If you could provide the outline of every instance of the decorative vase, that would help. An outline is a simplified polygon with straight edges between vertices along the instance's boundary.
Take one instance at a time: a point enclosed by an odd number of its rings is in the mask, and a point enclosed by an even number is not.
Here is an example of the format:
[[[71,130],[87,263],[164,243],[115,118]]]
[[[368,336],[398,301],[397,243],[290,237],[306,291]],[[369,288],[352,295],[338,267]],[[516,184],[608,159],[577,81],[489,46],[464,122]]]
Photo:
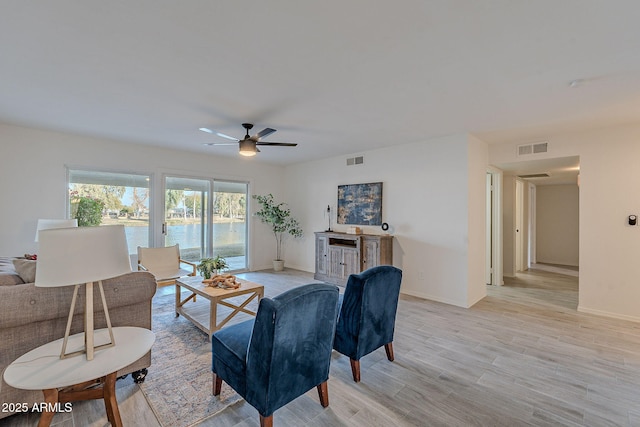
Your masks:
[[[273,267],[274,271],[283,271],[284,269],[284,260],[273,260]]]
[[[218,274],[218,270],[214,269],[210,271],[204,271],[203,276],[205,279],[209,279],[212,277],[217,275]]]

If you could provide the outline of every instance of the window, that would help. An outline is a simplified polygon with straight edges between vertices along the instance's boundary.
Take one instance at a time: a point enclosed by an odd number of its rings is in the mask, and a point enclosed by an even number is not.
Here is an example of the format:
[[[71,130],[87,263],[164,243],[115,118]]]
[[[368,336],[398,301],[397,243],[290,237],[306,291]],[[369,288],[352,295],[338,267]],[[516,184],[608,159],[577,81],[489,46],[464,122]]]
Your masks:
[[[130,255],[137,253],[137,246],[149,246],[149,209],[151,198],[151,194],[149,185],[150,177],[146,175],[68,169],[69,204],[69,218],[78,218],[79,225],[107,225],[120,224],[124,225]]]

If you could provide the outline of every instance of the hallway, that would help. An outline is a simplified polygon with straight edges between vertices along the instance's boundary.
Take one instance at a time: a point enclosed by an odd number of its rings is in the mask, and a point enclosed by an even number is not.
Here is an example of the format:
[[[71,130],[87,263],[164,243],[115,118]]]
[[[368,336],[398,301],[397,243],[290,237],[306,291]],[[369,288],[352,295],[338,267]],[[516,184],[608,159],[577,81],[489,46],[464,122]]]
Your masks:
[[[549,268],[543,264],[535,264],[532,268],[526,271],[518,272],[516,278],[504,277],[504,285],[500,291],[496,291],[496,287],[488,286],[488,295],[499,295],[503,298],[513,298],[522,304],[534,304],[546,307],[553,306],[560,306],[576,311],[578,306],[578,276],[569,274],[574,272],[555,267]],[[554,271],[562,271],[563,274],[559,274]]]

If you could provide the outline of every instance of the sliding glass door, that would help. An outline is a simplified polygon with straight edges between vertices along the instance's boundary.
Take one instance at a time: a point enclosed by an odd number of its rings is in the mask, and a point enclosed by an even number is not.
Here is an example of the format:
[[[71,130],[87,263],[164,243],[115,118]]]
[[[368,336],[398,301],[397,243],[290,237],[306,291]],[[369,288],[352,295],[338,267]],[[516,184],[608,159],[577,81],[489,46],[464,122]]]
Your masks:
[[[164,203],[165,208],[163,225],[164,245],[169,247],[179,243],[181,258],[190,261],[197,262],[208,254],[209,242],[207,237],[210,220],[209,209],[210,180],[167,176],[165,180]]]
[[[213,225],[213,254],[223,256],[227,261],[231,270],[242,270],[247,268],[247,198],[248,186],[246,182],[216,181],[214,182]]]
[[[182,258],[196,263],[202,258],[220,256],[225,258],[231,271],[243,270],[247,268],[247,228],[246,215],[248,184],[243,182],[222,181],[188,177],[166,176],[164,183],[165,210],[163,226],[164,246],[179,244]]]

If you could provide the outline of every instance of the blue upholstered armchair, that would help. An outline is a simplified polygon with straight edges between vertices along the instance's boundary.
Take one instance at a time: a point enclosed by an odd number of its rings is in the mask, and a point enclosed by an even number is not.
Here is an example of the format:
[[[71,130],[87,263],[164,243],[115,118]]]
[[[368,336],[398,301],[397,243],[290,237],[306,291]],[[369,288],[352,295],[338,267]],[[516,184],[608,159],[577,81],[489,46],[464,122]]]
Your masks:
[[[212,337],[213,394],[219,396],[223,380],[240,394],[247,402],[259,411],[261,426],[272,426],[274,411],[316,386],[322,407],[329,406],[327,384],[334,333],[337,319],[338,291],[336,286],[321,284],[309,284],[292,289],[272,299],[264,297],[260,302],[255,319],[226,327],[216,332]]]
[[[360,382],[360,358],[383,346],[386,351],[388,360],[393,361],[394,357],[392,345],[397,308],[402,277],[402,271],[392,266],[378,266],[369,269],[359,274],[352,274],[348,279],[345,292],[341,297],[339,316],[333,348],[350,358],[352,373],[355,382]]]

